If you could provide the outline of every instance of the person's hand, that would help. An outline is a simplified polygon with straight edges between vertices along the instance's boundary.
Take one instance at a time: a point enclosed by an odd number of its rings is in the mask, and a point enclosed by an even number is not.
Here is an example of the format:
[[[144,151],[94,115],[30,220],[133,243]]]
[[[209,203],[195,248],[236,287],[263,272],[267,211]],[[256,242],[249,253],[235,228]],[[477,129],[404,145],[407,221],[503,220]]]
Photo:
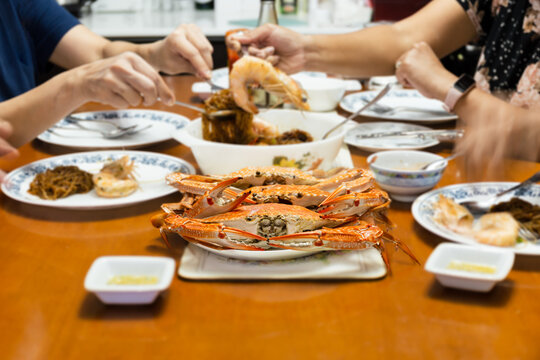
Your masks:
[[[11,125],[5,121],[0,119],[0,158],[10,154],[10,156],[18,156],[18,151],[12,145],[8,143],[6,139],[11,135],[13,130]],[[0,184],[4,180],[5,172],[0,169]]]
[[[175,100],[174,95],[157,71],[140,56],[131,52],[127,52],[120,55],[93,62],[76,68],[64,73],[72,77],[73,89],[78,93],[82,103],[89,101],[94,101],[120,108],[125,108],[129,106],[136,106],[142,101],[145,106],[153,105],[158,99],[171,106]]]
[[[422,95],[443,101],[448,91],[456,80],[456,76],[445,69],[434,52],[426,42],[415,43],[412,49],[403,54],[396,62],[396,77],[401,84],[407,87],[412,87],[418,90]]]
[[[476,181],[500,178],[501,171],[504,158],[511,157],[531,161],[537,161],[540,155],[540,129],[538,118],[533,110],[520,109],[507,104],[503,107],[493,107],[492,113],[486,112],[484,116],[476,116],[465,124],[464,137],[457,142],[455,151],[464,154],[462,161],[467,176]]]
[[[151,63],[155,65],[157,69],[167,74],[192,73],[204,79],[210,79],[213,66],[212,54],[213,50],[212,46],[199,28],[195,25],[188,24],[178,26],[175,30],[164,39],[153,44],[152,46]]]
[[[271,24],[267,24],[246,32],[232,34],[227,40],[227,45],[236,51],[240,50],[241,46],[248,46],[248,54],[265,59],[282,70],[287,73],[294,73],[302,70],[305,62],[304,45],[304,36],[286,28]]]

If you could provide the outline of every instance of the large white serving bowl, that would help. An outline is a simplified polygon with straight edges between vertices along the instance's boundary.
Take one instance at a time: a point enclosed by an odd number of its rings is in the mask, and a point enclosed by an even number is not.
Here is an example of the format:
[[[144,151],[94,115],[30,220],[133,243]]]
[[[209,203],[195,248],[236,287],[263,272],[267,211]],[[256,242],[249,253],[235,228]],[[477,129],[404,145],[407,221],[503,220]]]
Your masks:
[[[319,168],[329,168],[336,157],[343,142],[345,131],[343,127],[337,129],[326,139],[321,139],[326,132],[345,118],[335,113],[326,113],[304,112],[293,110],[275,109],[262,112],[259,117],[277,126],[280,132],[297,128],[308,132],[314,137],[314,142],[288,145],[273,145],[269,146],[241,145],[213,142],[202,139],[202,127],[200,118],[193,120],[184,128],[173,134],[173,138],[191,148],[195,158],[203,174],[224,174],[235,171],[248,166],[290,165],[294,163],[299,168],[304,170],[310,168],[312,164],[322,160]]]
[[[373,173],[376,181],[382,189],[388,192],[393,199],[406,202],[411,202],[418,196],[434,187],[439,181],[447,165],[446,161],[441,162],[436,168],[427,170],[420,170],[421,166],[436,160],[443,159],[443,157],[429,152],[408,150],[396,150],[394,151],[383,151],[372,154],[367,159],[370,169]]]

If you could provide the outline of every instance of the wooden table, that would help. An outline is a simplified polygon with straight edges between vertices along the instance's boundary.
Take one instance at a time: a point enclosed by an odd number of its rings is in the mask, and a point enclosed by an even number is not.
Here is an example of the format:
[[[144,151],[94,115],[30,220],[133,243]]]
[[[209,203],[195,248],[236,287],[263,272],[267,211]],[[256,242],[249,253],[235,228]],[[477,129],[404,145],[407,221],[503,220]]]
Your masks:
[[[0,346],[2,359],[305,359],[465,359],[539,359],[540,305],[540,261],[535,257],[517,256],[514,268],[506,280],[489,293],[481,294],[444,288],[427,272],[400,253],[394,253],[392,260],[393,275],[377,281],[187,281],[175,277],[169,290],[151,306],[107,306],[83,289],[84,277],[92,262],[102,255],[156,255],[180,258],[184,245],[180,240],[173,242],[174,252],[167,251],[149,220],[163,201],[174,201],[175,196],[120,209],[95,211],[68,211],[31,206],[11,200],[2,194],[0,200]],[[411,216],[410,205],[394,202],[388,215],[398,226],[396,234],[405,241],[423,264],[433,249],[442,239],[423,229]],[[4,169],[10,170],[33,161],[70,151],[35,142],[21,147],[21,156],[13,161],[0,163]],[[540,169],[540,163],[507,161],[499,180],[518,181]],[[194,102],[190,90],[193,77],[169,77],[165,80],[174,88],[179,100]],[[190,149],[171,141],[146,149],[181,157],[194,164]],[[467,181],[465,175],[453,162],[447,169],[439,186]],[[351,149],[355,166],[365,166],[365,153]],[[192,119],[197,113],[179,108],[171,109],[158,105],[155,109],[178,111]],[[103,109],[91,103],[80,110]],[[441,147],[436,152],[448,153],[450,149]]]

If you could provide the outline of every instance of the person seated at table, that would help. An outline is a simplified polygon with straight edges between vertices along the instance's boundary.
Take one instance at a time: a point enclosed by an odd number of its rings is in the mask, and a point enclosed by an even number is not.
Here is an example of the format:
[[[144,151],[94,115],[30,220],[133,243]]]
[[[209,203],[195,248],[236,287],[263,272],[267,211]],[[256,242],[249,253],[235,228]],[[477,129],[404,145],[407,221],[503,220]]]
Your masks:
[[[303,70],[320,71],[354,77],[395,74],[401,83],[412,86],[425,96],[443,101],[465,123],[466,135],[455,150],[466,153],[467,170],[485,169],[485,165],[496,166],[503,157],[511,154],[533,160],[539,156],[540,144],[540,0],[495,1],[489,0],[434,0],[411,16],[393,24],[370,27],[356,32],[334,35],[303,35],[276,25],[266,25],[247,32],[232,35],[227,44],[234,49],[239,49],[241,45],[249,46],[248,53],[267,59],[286,72],[291,73]],[[459,78],[445,69],[438,59],[473,41],[483,46],[474,80],[466,74]]]
[[[0,117],[9,124],[11,134],[7,137],[7,131],[0,131],[3,149],[8,149],[6,141],[16,148],[26,143],[86,102],[95,101],[118,108],[124,108],[141,104],[151,105],[160,100],[169,105],[174,104],[175,96],[158,72],[169,74],[194,73],[203,78],[210,78],[212,66],[212,46],[196,25],[180,25],[164,39],[149,44],[136,44],[120,41],[110,41],[92,32],[53,0],[2,0],[0,4],[0,23],[4,29],[0,34]],[[62,72],[37,87],[35,79],[49,62],[69,70]]]

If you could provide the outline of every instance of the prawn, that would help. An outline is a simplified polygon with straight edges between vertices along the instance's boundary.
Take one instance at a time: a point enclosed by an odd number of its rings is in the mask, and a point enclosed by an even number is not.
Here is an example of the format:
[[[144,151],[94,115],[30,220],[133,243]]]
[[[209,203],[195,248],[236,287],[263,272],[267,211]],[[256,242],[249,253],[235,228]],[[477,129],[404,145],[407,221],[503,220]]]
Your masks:
[[[123,157],[115,161],[105,164],[98,174],[93,175],[93,180],[96,190],[97,195],[101,197],[113,198],[126,196],[131,194],[138,188],[138,184],[133,174],[134,167],[134,163],[129,161],[129,156],[123,156]]]
[[[259,113],[248,90],[248,86],[254,84],[259,85],[267,91],[280,97],[285,101],[293,103],[297,107],[304,110],[309,110],[308,104],[303,101],[304,91],[295,81],[282,71],[276,68],[268,61],[252,56],[245,56],[234,63],[233,67],[230,74],[230,87],[235,101],[237,105],[246,111],[252,113]]]

